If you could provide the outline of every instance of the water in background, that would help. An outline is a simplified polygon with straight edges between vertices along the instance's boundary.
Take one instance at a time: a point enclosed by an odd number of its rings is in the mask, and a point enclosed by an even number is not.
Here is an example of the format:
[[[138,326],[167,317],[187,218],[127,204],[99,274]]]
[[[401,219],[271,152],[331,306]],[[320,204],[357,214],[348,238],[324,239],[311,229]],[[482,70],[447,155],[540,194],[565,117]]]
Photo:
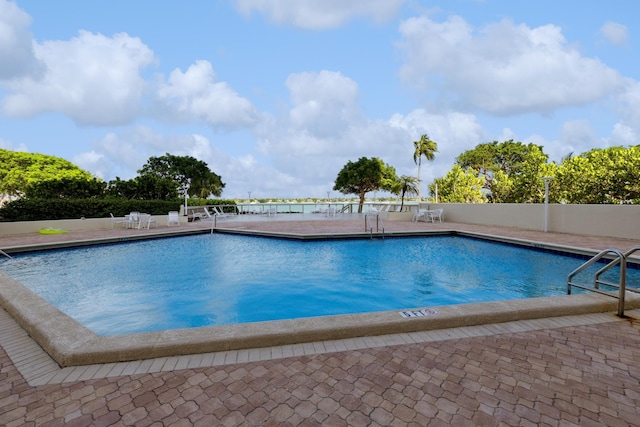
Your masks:
[[[207,234],[16,255],[13,259],[0,260],[0,268],[97,334],[106,335],[316,316],[428,307],[464,303],[559,295],[566,294],[566,275],[584,262],[580,259],[467,238],[442,236],[405,238],[303,241],[219,234]]]

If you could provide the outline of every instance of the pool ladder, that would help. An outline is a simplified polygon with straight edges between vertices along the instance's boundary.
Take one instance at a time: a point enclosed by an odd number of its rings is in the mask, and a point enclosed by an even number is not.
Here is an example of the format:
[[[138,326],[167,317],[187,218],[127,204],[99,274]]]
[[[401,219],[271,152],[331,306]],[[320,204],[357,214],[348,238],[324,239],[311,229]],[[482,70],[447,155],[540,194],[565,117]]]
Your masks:
[[[369,217],[375,217],[376,233],[380,233],[380,228],[382,231],[382,237],[384,240],[384,225],[382,219],[379,214],[365,214],[365,232],[369,232],[372,240],[373,238],[373,226],[372,221]]]
[[[2,250],[0,250],[0,255],[3,255],[10,259],[12,259],[12,257],[8,254]]]
[[[640,250],[640,246],[636,246],[624,253],[617,249],[605,249],[593,257],[568,275],[567,280],[567,294],[571,294],[572,287],[575,287],[613,297],[618,299],[618,311],[617,315],[624,318],[625,296],[626,290],[637,293],[640,292],[638,289],[626,289],[626,271],[629,256]],[[574,282],[573,280],[576,275],[608,255],[614,258],[594,274],[593,286],[588,286]],[[601,279],[602,274],[608,271],[616,265],[620,265],[619,278],[617,283],[612,282]],[[614,292],[609,292],[600,289],[600,285],[604,285],[618,290],[617,297]]]

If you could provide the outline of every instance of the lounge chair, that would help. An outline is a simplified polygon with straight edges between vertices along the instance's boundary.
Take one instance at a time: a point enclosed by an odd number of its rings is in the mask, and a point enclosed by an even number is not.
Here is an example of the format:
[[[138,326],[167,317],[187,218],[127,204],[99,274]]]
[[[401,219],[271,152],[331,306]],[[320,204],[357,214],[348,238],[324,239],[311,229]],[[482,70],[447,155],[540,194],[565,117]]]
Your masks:
[[[179,226],[180,225],[180,221],[179,212],[177,211],[171,211],[168,213],[167,226],[175,225]]]
[[[125,218],[117,218],[111,213],[110,213],[112,229],[116,228],[115,227],[115,224],[122,224],[123,228],[124,226]]]
[[[204,214],[201,212],[196,211],[192,211],[189,215],[191,219],[192,222],[196,222],[198,220],[203,220],[204,218]]]
[[[224,212],[221,207],[216,206],[212,206],[212,210],[214,211],[214,215],[218,217],[224,217],[229,216],[229,214]],[[205,214],[211,217],[211,215],[206,207],[203,209],[205,210]]]

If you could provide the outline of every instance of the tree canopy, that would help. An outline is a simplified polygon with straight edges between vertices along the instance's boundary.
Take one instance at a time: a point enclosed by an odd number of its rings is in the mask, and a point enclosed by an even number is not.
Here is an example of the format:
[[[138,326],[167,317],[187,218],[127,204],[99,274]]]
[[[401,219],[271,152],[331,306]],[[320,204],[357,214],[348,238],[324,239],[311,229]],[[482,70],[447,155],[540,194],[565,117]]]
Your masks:
[[[206,163],[190,156],[177,156],[167,153],[163,156],[155,157],[150,157],[145,165],[138,172],[141,177],[152,176],[156,177],[162,180],[170,180],[176,183],[176,189],[181,189],[188,186],[188,195],[205,198],[212,194],[215,196],[220,196],[225,185],[222,181],[220,176],[211,171]]]
[[[566,158],[558,168],[554,179],[551,183],[550,198],[555,201],[577,204],[582,203],[602,204],[623,203],[640,203],[640,145],[627,148],[618,146],[601,149],[593,149],[580,155]]]
[[[548,157],[543,151],[542,147],[531,143],[526,144],[509,140],[500,143],[496,141],[480,144],[473,149],[464,152],[456,158],[456,165],[460,166],[464,171],[471,171],[478,177],[484,178],[483,188],[490,201],[508,203],[523,203],[540,202],[544,196],[543,186],[540,178],[549,174],[552,167],[547,164]]]
[[[107,194],[112,197],[141,200],[173,200],[179,198],[177,183],[169,178],[161,178],[157,176],[149,174],[150,175],[141,175],[129,180],[122,180],[118,177],[114,180],[110,181],[107,190]]]
[[[488,200],[493,202],[512,203],[544,203],[544,188],[543,177],[552,177],[549,187],[549,201],[554,203],[587,204],[640,203],[640,146],[597,148],[576,156],[571,154],[564,157],[559,164],[554,162],[548,163],[548,156],[542,151],[542,147],[510,140],[500,143],[496,142],[481,144],[461,154],[456,160],[456,164],[445,177],[436,179],[430,187],[432,191],[437,182],[441,200],[447,202],[475,202]],[[462,175],[461,171],[481,179],[484,200],[478,200],[476,189],[477,183]]]
[[[96,196],[95,192],[104,184],[89,173],[70,162],[61,158],[48,155],[13,151],[0,149],[0,194],[2,200],[27,196],[34,197],[50,191],[46,197],[67,197],[76,191],[89,197]]]
[[[482,177],[478,177],[476,172],[472,169],[464,170],[458,165],[454,165],[445,177],[435,179],[429,187],[431,193],[435,194],[437,190],[440,201],[444,203],[481,203],[485,201],[482,191],[484,180]]]
[[[176,156],[168,154],[158,157],[151,157],[138,173],[138,177],[128,180],[116,179],[106,183],[68,161],[54,156],[13,151],[0,149],[0,195],[2,202],[17,198],[68,199],[99,198],[112,197],[141,200],[173,200],[179,197],[179,190],[189,185],[188,194],[195,197],[206,198],[210,195],[220,196],[225,185],[220,176],[211,171],[206,163],[189,156]]]
[[[386,164],[380,159],[375,157],[371,158],[362,157],[356,162],[349,161],[338,174],[333,190],[339,191],[344,194],[355,194],[359,196],[359,203],[358,212],[362,213],[366,192],[381,190],[393,191],[398,179],[394,168]]]

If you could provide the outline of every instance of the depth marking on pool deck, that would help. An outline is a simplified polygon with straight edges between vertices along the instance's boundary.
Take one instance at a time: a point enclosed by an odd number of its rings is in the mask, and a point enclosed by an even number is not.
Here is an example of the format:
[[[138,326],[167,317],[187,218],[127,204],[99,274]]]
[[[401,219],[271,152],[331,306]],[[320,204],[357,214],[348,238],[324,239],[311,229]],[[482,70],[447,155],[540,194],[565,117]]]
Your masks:
[[[434,309],[424,309],[420,310],[414,310],[402,311],[401,310],[400,315],[404,318],[423,317],[431,315],[437,315],[438,311]]]
[[[238,350],[113,363],[88,365],[60,368],[36,342],[32,340],[4,309],[0,309],[0,343],[17,369],[30,386],[35,386],[139,374],[217,366],[292,357],[379,347],[432,342],[453,339],[495,335],[501,334],[623,321],[613,313],[601,313],[527,320],[436,330],[335,340],[261,348]],[[636,318],[640,317],[640,309],[627,311],[627,315]]]

